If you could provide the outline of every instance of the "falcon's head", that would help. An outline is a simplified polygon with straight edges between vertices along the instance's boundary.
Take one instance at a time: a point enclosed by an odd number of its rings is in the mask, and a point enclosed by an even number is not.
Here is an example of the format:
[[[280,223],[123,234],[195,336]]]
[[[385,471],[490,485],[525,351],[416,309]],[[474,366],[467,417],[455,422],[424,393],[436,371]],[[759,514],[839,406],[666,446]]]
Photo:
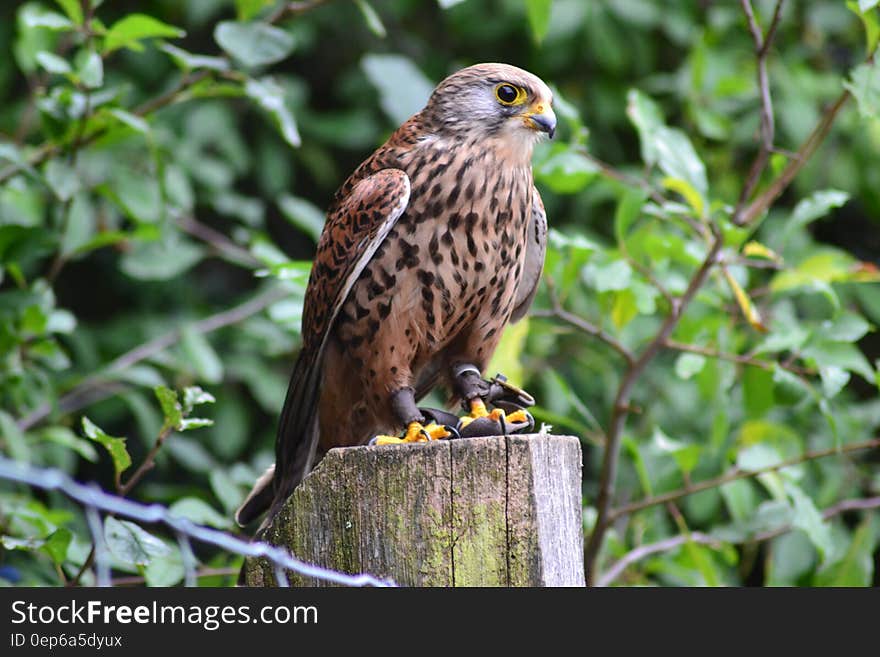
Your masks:
[[[465,68],[444,79],[434,91],[425,109],[437,133],[460,137],[495,138],[510,142],[510,146],[521,145],[529,151],[539,136],[546,134],[552,138],[556,127],[556,117],[552,108],[552,92],[541,79],[524,70],[510,65],[495,63],[484,63]]]

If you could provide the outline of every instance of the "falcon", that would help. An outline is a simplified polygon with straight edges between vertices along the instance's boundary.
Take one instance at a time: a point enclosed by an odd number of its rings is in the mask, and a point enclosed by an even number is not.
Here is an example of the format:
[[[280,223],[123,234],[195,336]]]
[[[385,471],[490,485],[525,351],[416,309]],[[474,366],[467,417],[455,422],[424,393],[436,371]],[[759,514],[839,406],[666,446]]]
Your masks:
[[[483,63],[460,70],[439,83],[423,110],[411,117],[342,184],[331,202],[307,287],[302,318],[302,347],[291,377],[278,428],[275,465],[262,476],[235,516],[240,525],[248,524],[268,508],[267,525],[320,454],[338,446],[407,443],[448,438],[453,428],[429,420],[416,401],[441,383],[470,411],[461,424],[476,418],[498,419],[502,409],[487,410],[483,374],[507,324],[524,316],[533,300],[543,265],[547,227],[544,205],[532,179],[531,160],[533,147],[542,136],[554,136],[556,124],[550,88],[537,76],[509,64]]]

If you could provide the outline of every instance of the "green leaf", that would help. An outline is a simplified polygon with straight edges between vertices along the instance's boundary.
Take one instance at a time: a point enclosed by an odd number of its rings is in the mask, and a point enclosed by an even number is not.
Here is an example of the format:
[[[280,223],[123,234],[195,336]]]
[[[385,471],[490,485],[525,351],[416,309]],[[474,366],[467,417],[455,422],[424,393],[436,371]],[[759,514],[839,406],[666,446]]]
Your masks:
[[[758,505],[758,498],[753,485],[749,480],[736,480],[726,483],[720,487],[720,491],[724,500],[729,513],[734,520],[740,522],[746,522],[752,518]]]
[[[776,292],[786,292],[799,289],[827,293],[829,284],[844,282],[873,282],[880,281],[880,274],[841,251],[827,248],[810,256],[792,268],[778,273],[771,281],[771,291]]]
[[[599,292],[617,291],[624,290],[629,287],[632,276],[632,267],[623,259],[614,259],[603,262],[592,261],[583,267],[582,277],[585,282]]]
[[[547,33],[550,21],[551,13],[553,4],[552,0],[526,0],[526,7],[529,24],[535,41],[539,43],[543,40]]]
[[[820,559],[824,561],[831,553],[832,545],[831,527],[823,519],[821,514],[813,501],[802,489],[788,479],[785,483],[785,488],[792,501],[794,510],[793,523],[795,527],[803,530],[808,536],[820,555]]]
[[[466,0],[438,0],[439,6],[443,9],[448,9],[464,2]]]
[[[808,225],[814,221],[827,215],[831,209],[841,207],[849,200],[849,193],[837,190],[831,189],[813,192],[810,196],[799,201],[795,207],[790,218],[785,224],[782,235],[784,242],[795,231]]]
[[[29,462],[30,458],[30,449],[24,433],[18,426],[14,418],[4,411],[0,410],[0,443],[3,447],[3,452],[10,455],[14,460],[24,462]]]
[[[58,200],[65,202],[71,199],[80,189],[79,177],[76,171],[66,163],[59,159],[50,159],[45,166],[44,171],[45,178]]]
[[[275,4],[275,0],[235,0],[238,21],[247,21],[254,17],[267,7]]]
[[[487,368],[490,373],[500,372],[504,374],[512,381],[518,382],[523,380],[525,376],[522,360],[521,360],[527,337],[529,333],[530,318],[526,317],[519,322],[506,328]]]
[[[744,369],[743,380],[743,393],[746,412],[749,418],[761,418],[775,406],[773,372],[758,367],[748,366]]]
[[[738,469],[747,472],[753,472],[765,469],[776,465],[780,463],[784,460],[779,451],[775,447],[762,443],[758,443],[749,446],[739,451],[736,463]]]
[[[179,427],[183,419],[183,414],[181,406],[179,402],[177,393],[173,390],[164,386],[155,386],[154,393],[160,404],[163,414],[164,419],[162,431]]]
[[[639,309],[635,295],[633,291],[629,289],[624,289],[614,294],[611,312],[611,321],[618,330],[622,329],[638,315]]]
[[[287,194],[283,194],[277,200],[278,206],[285,218],[298,228],[311,237],[316,243],[320,237],[325,221],[325,213],[308,200]]]
[[[703,370],[706,363],[706,357],[699,354],[689,353],[682,353],[676,358],[674,370],[677,376],[682,379],[686,380],[691,378]]]
[[[149,533],[134,523],[109,516],[105,519],[104,528],[104,536],[107,547],[111,554],[123,563],[139,566],[146,566],[156,557],[170,554],[171,550],[164,542]]]
[[[144,570],[144,576],[147,586],[154,587],[169,587],[178,584],[185,576],[185,569],[181,553],[179,549],[169,549],[169,554],[163,555],[154,555]]]
[[[279,85],[269,78],[263,78],[259,80],[249,79],[245,86],[245,92],[247,96],[256,101],[258,105],[270,115],[287,143],[294,147],[300,146],[301,138],[294,118],[286,103],[283,89]]]
[[[878,0],[848,0],[846,3],[847,8],[857,14],[861,20],[865,30],[866,42],[866,53],[874,53],[880,37],[880,20],[878,20],[877,12],[872,10],[878,5]]]
[[[395,125],[399,125],[423,108],[431,94],[434,86],[415,65],[410,59],[399,55],[381,54],[367,54],[361,61],[361,66],[372,85],[379,91],[381,108]]]
[[[545,184],[553,191],[560,194],[571,194],[579,192],[592,180],[599,170],[598,166],[590,160],[567,145],[559,145],[552,146],[551,154],[535,168],[536,179]]]
[[[121,123],[141,134],[149,134],[150,129],[149,124],[146,120],[141,117],[126,111],[119,108],[111,108],[107,110],[108,114]],[[152,196],[151,192],[147,192],[147,196]]]
[[[214,396],[197,386],[191,386],[183,388],[183,395],[182,406],[183,412],[186,416],[192,411],[195,406],[211,403],[212,404],[216,402]]]
[[[830,399],[837,395],[846,385],[851,380],[851,374],[842,368],[835,366],[819,367],[819,372],[822,384],[823,395],[828,399]]]
[[[877,117],[880,113],[880,69],[876,62],[862,64],[853,69],[850,79],[844,83],[844,87],[850,91],[856,100],[860,115],[864,118]]]
[[[103,61],[100,55],[94,51],[83,51],[84,54],[78,57],[77,68],[77,73],[82,83],[86,88],[93,89],[101,87],[103,83]]]
[[[771,542],[771,554],[768,565],[769,566],[765,584],[769,586],[791,586],[796,584],[799,578],[809,571],[815,566],[816,556],[815,550],[807,535],[799,530],[782,535]]]
[[[703,196],[689,183],[685,179],[670,177],[665,177],[661,182],[663,187],[677,193],[682,196],[694,212],[697,217],[703,217],[705,213],[705,202]]]
[[[370,3],[365,0],[355,0],[355,3],[361,12],[368,27],[373,34],[380,38],[384,38],[388,35],[380,17]]]
[[[30,28],[44,28],[57,31],[70,30],[75,27],[73,22],[64,16],[55,12],[46,10],[35,4],[28,4],[22,8],[19,14],[19,19],[24,26]]]
[[[847,342],[854,343],[863,338],[866,334],[875,329],[862,317],[852,312],[844,311],[833,319],[822,322],[817,332],[827,340],[837,342]]]
[[[104,42],[103,53],[108,54],[120,48],[126,48],[137,51],[144,50],[139,41],[151,38],[179,38],[185,36],[185,32],[177,27],[165,23],[145,14],[135,13],[126,16],[113,24],[107,31]]]
[[[213,426],[214,422],[213,420],[205,418],[186,418],[181,421],[177,428],[180,432]]]
[[[198,525],[208,526],[220,529],[230,529],[233,525],[232,520],[222,515],[202,500],[194,497],[185,497],[173,503],[169,509],[170,514],[188,519]]]
[[[654,136],[659,129],[665,125],[664,117],[660,108],[652,99],[637,89],[630,89],[627,95],[627,115],[639,133],[642,160],[650,167],[657,163],[659,156],[656,148]]]
[[[189,325],[183,329],[181,339],[181,350],[185,358],[195,371],[198,378],[203,381],[210,383],[220,383],[223,378],[223,365],[213,348],[203,334],[196,331]]]
[[[115,471],[117,476],[131,466],[131,458],[125,446],[126,438],[114,437],[109,435],[96,425],[87,417],[83,415],[82,422],[82,426],[86,437],[102,445],[109,453],[113,462]]]
[[[615,213],[614,222],[615,234],[618,244],[621,248],[625,248],[626,237],[631,227],[638,219],[641,215],[642,208],[646,199],[645,191],[639,189],[627,189],[619,200]]]
[[[214,31],[214,39],[222,49],[244,65],[253,68],[276,63],[286,58],[292,51],[295,45],[294,37],[286,31],[277,27],[260,22],[252,23],[242,23],[231,21],[224,21],[217,24]]]
[[[689,200],[692,206],[705,207],[707,202],[708,184],[705,167],[687,136],[682,131],[666,126],[659,106],[650,98],[638,90],[632,89],[628,92],[627,115],[637,129],[640,138],[642,157],[646,164],[651,165],[657,164],[667,177],[681,182],[675,183],[667,181],[667,186],[676,186]],[[698,195],[701,203],[697,204],[694,196],[688,190],[689,186]],[[684,187],[681,183],[685,183],[688,187]]]
[[[680,180],[690,185],[699,196],[705,206],[708,190],[708,184],[705,166],[697,154],[689,138],[681,130],[661,126],[654,134],[654,145],[658,158],[658,164],[661,170],[671,178]]]
[[[200,55],[194,54],[171,44],[166,44],[159,45],[159,49],[165,52],[173,59],[177,66],[185,70],[205,69],[223,72],[230,70],[230,63],[226,58],[213,56]]]
[[[816,584],[820,586],[849,587],[867,587],[872,585],[874,569],[874,562],[873,553],[875,545],[874,533],[870,522],[866,519],[859,526],[853,535],[846,553],[840,561],[818,575]]]
[[[172,279],[182,274],[200,261],[204,255],[204,250],[199,246],[183,239],[170,239],[157,242],[136,242],[134,248],[123,256],[120,268],[126,274],[134,279],[160,281]]]
[[[83,24],[84,18],[82,11],[81,0],[54,0],[62,9],[71,21],[78,26]]]
[[[838,342],[815,340],[805,347],[802,353],[803,358],[811,364],[820,367],[835,367],[856,373],[867,381],[872,381],[874,377],[874,371],[867,359],[855,344],[844,342]]]
[[[87,461],[94,463],[99,460],[98,453],[91,443],[78,437],[73,431],[66,427],[58,426],[44,428],[39,435],[42,441],[53,443],[74,451]]]
[[[69,530],[65,528],[59,528],[47,537],[41,548],[44,552],[48,554],[55,564],[60,565],[66,561],[68,555],[68,551],[73,538],[73,533]]]
[[[672,439],[658,427],[655,427],[652,439],[652,443],[658,450],[672,455],[682,472],[686,474],[690,474],[696,466],[699,460],[701,449],[699,445],[690,445],[680,441]]]
[[[209,478],[212,491],[228,513],[232,512],[240,505],[244,498],[244,493],[241,486],[237,485],[234,479],[226,470],[220,469],[213,469],[210,473]],[[250,479],[253,481],[254,477]]]
[[[72,72],[72,69],[68,61],[52,53],[45,51],[36,53],[36,61],[43,69],[50,73],[64,75]]]

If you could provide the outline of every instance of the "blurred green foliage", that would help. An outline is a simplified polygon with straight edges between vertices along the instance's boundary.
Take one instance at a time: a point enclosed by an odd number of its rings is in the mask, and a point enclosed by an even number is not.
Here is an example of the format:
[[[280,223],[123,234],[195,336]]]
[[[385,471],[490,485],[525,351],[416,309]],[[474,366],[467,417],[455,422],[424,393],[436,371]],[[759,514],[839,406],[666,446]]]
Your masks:
[[[509,330],[493,366],[515,377],[539,399],[538,419],[584,438],[584,532],[592,530],[603,448],[629,351],[637,355],[653,341],[707,255],[711,224],[724,236],[720,259],[660,350],[634,382],[611,509],[734,471],[749,473],[816,451],[864,442],[879,435],[880,344],[874,331],[880,319],[880,71],[871,56],[880,33],[877,1],[786,1],[767,61],[777,131],[767,171],[756,181],[759,196],[793,160],[829,106],[847,88],[853,96],[784,196],[747,228],[730,221],[761,139],[755,47],[739,2],[629,0],[326,0],[290,4],[264,0],[146,0],[136,3],[34,0],[0,6],[0,378],[0,450],[14,459],[56,468],[142,500],[159,502],[197,522],[231,530],[230,515],[272,456],[273,433],[295,351],[309,262],[331,194],[353,168],[424,102],[436,82],[463,65],[499,60],[530,69],[554,86],[561,134],[535,154],[534,169],[553,230],[535,317]],[[614,583],[663,584],[869,585],[877,582],[880,476],[876,450],[850,452],[736,480],[618,517],[604,537],[599,574],[636,547],[683,534],[688,540],[628,565]],[[64,498],[0,483],[0,583],[37,584],[93,580],[86,564],[91,541],[82,512]],[[107,518],[105,532],[116,570],[158,585],[177,584],[184,575],[177,543],[130,522]],[[204,585],[231,583],[240,556],[200,551]],[[604,341],[559,320],[557,303],[611,339]],[[156,469],[125,491],[127,480],[154,450]],[[820,516],[843,500],[865,500],[866,510]],[[766,31],[776,2],[754,0],[755,14]],[[187,418],[194,404],[215,400],[202,414],[214,421]]]

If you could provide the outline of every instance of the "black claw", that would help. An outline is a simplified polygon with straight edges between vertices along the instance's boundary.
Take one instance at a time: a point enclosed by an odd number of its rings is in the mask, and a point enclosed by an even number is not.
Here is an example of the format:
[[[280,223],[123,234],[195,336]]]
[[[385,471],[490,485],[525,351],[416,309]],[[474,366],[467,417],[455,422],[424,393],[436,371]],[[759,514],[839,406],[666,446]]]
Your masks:
[[[419,408],[418,410],[422,413],[425,419],[425,423],[433,422],[439,425],[457,426],[460,418],[456,415],[444,410],[429,408]]]

